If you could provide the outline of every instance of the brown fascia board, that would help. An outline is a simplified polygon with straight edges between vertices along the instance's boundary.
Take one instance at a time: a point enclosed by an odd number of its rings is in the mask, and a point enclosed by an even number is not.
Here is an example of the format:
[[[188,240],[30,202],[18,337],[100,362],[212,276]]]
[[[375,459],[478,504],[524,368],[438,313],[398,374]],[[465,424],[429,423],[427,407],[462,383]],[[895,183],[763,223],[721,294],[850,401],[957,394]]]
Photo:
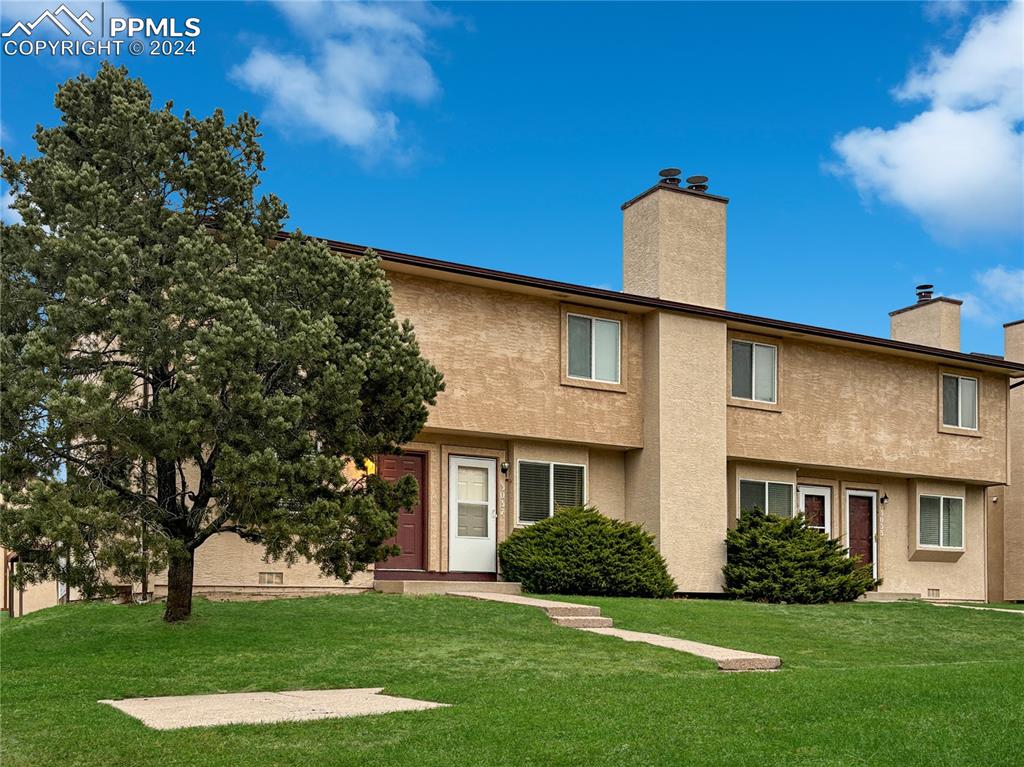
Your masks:
[[[946,302],[960,306],[964,301],[943,296],[939,296],[934,298],[918,302],[912,305],[889,312],[889,316],[894,316],[903,313],[931,304],[939,302]]]
[[[1013,321],[1003,324],[1003,328],[1007,328],[1015,326],[1020,324],[1024,324],[1024,319],[1018,319],[1020,320]]]
[[[729,204],[729,198],[708,193],[691,190],[680,184],[671,184],[664,182],[659,182],[635,197],[620,205],[622,211],[659,189],[698,197],[718,202],[725,204]]]
[[[1024,363],[1004,361],[998,364],[983,357],[949,350],[763,317],[634,294],[551,280],[386,250],[321,238],[313,237],[326,245],[332,250],[348,255],[362,255],[368,250],[373,250],[383,262],[522,287],[538,289],[566,295],[649,309],[676,312],[734,323],[840,341],[860,345],[921,355],[977,365],[984,365],[1005,372],[1018,374],[1024,372]],[[281,231],[274,238],[279,241],[289,239],[292,233]]]

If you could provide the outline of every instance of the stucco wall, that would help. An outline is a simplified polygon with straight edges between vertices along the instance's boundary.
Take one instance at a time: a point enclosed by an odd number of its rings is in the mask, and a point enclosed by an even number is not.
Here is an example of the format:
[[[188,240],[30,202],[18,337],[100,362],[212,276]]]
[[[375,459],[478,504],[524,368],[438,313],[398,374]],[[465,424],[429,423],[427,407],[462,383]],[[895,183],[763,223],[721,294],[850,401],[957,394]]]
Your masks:
[[[428,423],[431,430],[453,430],[466,433],[634,448],[641,445],[642,316],[625,314],[622,334],[626,391],[610,391],[562,384],[562,313],[565,307],[558,301],[527,294],[489,289],[391,272],[397,317],[411,319],[423,354],[445,375],[446,387],[431,410]]]
[[[646,375],[654,380],[648,384],[644,426],[651,431],[644,450],[630,456],[628,466],[640,479],[627,483],[627,518],[640,522],[657,535],[657,543],[681,592],[719,592],[721,588],[721,568],[724,564],[727,496],[726,467],[725,369],[725,323],[678,315],[660,314],[654,319],[650,345],[657,349],[657,368],[652,368],[649,354]],[[657,529],[651,529],[651,519],[657,518]]]
[[[775,410],[730,405],[728,409],[728,456],[796,464],[958,479],[998,485],[1006,476],[1006,378],[972,371],[962,371],[979,379],[979,429],[976,437],[940,431],[939,396],[939,371],[956,370],[925,361],[787,338],[772,340],[779,348],[779,408]]]
[[[1003,536],[1003,556],[1005,571],[1003,586],[1005,600],[1024,600],[1024,386],[1019,386],[1009,392],[1008,397],[1011,416],[1009,434],[1011,465],[1009,485],[1003,489],[1002,498]],[[1024,321],[1005,326],[1005,357],[1011,361],[1024,362]],[[1024,377],[1016,380],[1024,381]]]

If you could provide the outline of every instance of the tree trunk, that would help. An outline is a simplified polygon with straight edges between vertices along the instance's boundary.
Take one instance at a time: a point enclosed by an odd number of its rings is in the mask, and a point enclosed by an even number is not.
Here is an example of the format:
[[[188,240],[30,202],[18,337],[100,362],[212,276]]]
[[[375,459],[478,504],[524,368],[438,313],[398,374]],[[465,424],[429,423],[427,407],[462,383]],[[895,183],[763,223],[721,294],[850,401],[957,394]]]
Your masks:
[[[194,562],[194,553],[189,550],[172,552],[169,560],[168,577],[168,592],[164,620],[168,622],[174,622],[187,619],[191,615]]]

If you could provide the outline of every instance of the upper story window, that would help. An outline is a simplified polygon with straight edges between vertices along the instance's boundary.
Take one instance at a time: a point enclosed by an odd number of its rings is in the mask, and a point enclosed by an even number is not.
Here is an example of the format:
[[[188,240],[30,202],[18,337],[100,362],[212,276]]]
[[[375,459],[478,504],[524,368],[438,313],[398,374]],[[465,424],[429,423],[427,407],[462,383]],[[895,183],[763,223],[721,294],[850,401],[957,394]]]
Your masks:
[[[919,545],[923,546],[945,548],[963,548],[963,498],[955,497],[922,495],[919,499]]]
[[[616,384],[620,383],[621,322],[617,321],[570,313],[567,316],[568,376],[572,378],[584,379]]]
[[[740,500],[739,507],[741,512],[748,511],[755,509],[777,516],[790,517],[794,514],[793,484],[765,481],[746,480],[740,479]]]
[[[581,506],[585,501],[585,467],[581,465],[530,461],[518,461],[518,522],[523,523],[531,523],[550,517],[557,508]]]
[[[978,382],[976,378],[947,374],[942,374],[942,421],[945,426],[976,430],[978,426]]]
[[[777,403],[777,346],[746,341],[732,340],[732,372],[731,393],[734,398],[770,403]]]

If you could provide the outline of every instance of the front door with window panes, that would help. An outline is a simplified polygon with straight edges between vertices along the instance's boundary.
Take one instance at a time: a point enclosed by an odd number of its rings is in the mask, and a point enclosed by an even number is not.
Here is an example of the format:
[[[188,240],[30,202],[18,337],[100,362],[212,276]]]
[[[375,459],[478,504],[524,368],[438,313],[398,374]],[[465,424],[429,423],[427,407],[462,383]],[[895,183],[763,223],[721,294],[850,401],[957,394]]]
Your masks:
[[[496,538],[497,516],[496,493],[496,459],[461,456],[449,456],[449,570],[459,572],[496,572]]]

